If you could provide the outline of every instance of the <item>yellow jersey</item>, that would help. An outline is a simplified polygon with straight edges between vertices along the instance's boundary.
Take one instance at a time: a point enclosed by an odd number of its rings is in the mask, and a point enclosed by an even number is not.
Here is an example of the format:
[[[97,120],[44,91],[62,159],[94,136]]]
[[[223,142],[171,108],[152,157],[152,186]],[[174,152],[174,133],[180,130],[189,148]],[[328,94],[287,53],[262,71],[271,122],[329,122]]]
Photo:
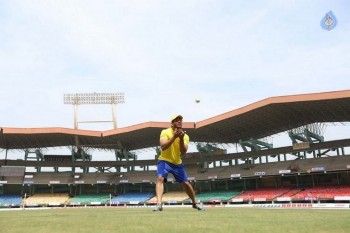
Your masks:
[[[166,161],[171,163],[175,165],[178,165],[182,163],[180,147],[180,139],[176,138],[174,142],[172,143],[170,147],[165,150],[162,150],[160,155],[158,159]],[[174,131],[172,128],[163,129],[160,135],[160,139],[166,139],[170,140],[174,135]],[[184,136],[184,144],[188,146],[189,141],[189,137],[186,133]]]

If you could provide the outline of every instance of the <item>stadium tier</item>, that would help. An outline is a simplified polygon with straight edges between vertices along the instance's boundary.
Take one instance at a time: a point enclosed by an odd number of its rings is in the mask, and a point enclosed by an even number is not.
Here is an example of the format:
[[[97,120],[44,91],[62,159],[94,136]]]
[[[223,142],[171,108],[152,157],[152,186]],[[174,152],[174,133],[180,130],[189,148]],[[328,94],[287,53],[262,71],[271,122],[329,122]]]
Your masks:
[[[240,158],[213,161],[213,157],[205,155],[197,158],[190,154],[188,160],[184,159],[189,179],[194,186],[198,197],[208,203],[218,202],[223,203],[299,202],[350,202],[350,194],[347,187],[350,183],[349,167],[350,161],[350,155],[342,153],[324,156],[313,156],[313,152],[309,149],[297,151],[307,156],[301,157],[291,149],[287,155],[293,159],[283,161],[284,154],[271,156],[272,149],[260,152],[260,157],[256,157],[256,152],[247,152]],[[15,193],[26,199],[25,206],[61,206],[81,203],[88,205],[92,203],[99,205],[122,203],[119,199],[110,202],[109,198],[120,197],[128,193],[154,193],[156,173],[152,167],[157,160],[143,161],[143,170],[136,170],[132,160],[127,163],[129,170],[114,172],[45,172],[41,171],[23,172],[25,167],[19,166],[2,166],[2,175],[0,179],[0,190],[2,194],[11,194]],[[188,199],[181,186],[175,182],[171,176],[165,186],[164,202],[169,204],[174,203],[188,203]],[[73,202],[49,200],[42,200],[37,195],[42,193],[57,195],[62,193],[71,197],[77,197],[83,195],[95,195],[101,193],[106,194],[108,198],[104,201],[85,200],[81,201],[73,200]],[[131,203],[139,203],[154,204],[155,198],[151,197],[146,200],[131,201]],[[215,193],[222,192],[232,193],[230,197],[216,197]],[[332,151],[346,151],[346,147],[333,149]],[[237,197],[232,191],[241,193]],[[199,159],[194,164],[193,159]],[[324,142],[328,145],[333,142]],[[14,201],[13,206],[18,206]],[[334,145],[340,142],[334,141]],[[315,152],[320,153],[318,148]],[[317,145],[322,146],[323,142]],[[233,154],[226,154],[233,157]]]

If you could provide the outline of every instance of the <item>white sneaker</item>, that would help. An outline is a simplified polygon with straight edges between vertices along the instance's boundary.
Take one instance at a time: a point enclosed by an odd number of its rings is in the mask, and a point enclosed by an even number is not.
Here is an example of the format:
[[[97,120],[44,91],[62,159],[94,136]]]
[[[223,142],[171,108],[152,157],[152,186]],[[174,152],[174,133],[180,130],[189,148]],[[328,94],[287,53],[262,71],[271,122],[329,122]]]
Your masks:
[[[201,211],[205,211],[206,210],[201,202],[196,202],[198,203],[192,204],[192,206],[193,208],[198,210]]]
[[[162,204],[160,205],[156,205],[154,209],[152,210],[155,211],[163,211],[163,209]]]

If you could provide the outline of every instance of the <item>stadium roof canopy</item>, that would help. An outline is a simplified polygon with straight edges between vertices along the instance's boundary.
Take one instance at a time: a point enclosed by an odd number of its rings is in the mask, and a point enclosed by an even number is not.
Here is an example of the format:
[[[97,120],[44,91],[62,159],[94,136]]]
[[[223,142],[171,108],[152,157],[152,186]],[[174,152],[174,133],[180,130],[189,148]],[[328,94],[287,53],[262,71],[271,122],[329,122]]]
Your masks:
[[[265,99],[235,110],[230,111],[196,123],[192,122],[184,122],[183,125],[193,142],[226,143],[236,143],[240,140],[259,139],[296,128],[315,123],[346,122],[350,122],[350,90],[339,91],[285,96],[273,97]],[[61,128],[11,128],[1,127],[0,136],[0,148],[9,149],[41,148],[69,146],[78,146],[103,149],[120,149],[135,150],[159,146],[159,134],[162,129],[170,126],[170,122],[146,122],[137,125],[106,131],[95,131]]]

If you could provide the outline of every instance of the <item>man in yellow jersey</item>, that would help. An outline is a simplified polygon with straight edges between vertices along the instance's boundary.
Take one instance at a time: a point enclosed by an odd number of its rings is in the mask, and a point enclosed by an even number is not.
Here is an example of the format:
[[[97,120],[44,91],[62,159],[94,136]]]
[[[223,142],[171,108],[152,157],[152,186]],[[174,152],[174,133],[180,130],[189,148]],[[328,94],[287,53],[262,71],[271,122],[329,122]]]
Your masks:
[[[205,210],[202,204],[196,201],[195,197],[195,193],[192,186],[188,181],[187,175],[182,161],[181,157],[185,155],[188,149],[189,137],[186,132],[182,130],[182,122],[183,118],[182,115],[176,115],[171,118],[171,127],[163,130],[160,135],[160,141],[161,153],[158,159],[157,168],[156,194],[157,200],[157,204],[153,211],[163,211],[162,198],[164,190],[164,182],[166,182],[168,174],[171,173],[174,177],[177,182],[182,183],[188,196],[189,196],[192,201],[192,208],[199,210]]]

